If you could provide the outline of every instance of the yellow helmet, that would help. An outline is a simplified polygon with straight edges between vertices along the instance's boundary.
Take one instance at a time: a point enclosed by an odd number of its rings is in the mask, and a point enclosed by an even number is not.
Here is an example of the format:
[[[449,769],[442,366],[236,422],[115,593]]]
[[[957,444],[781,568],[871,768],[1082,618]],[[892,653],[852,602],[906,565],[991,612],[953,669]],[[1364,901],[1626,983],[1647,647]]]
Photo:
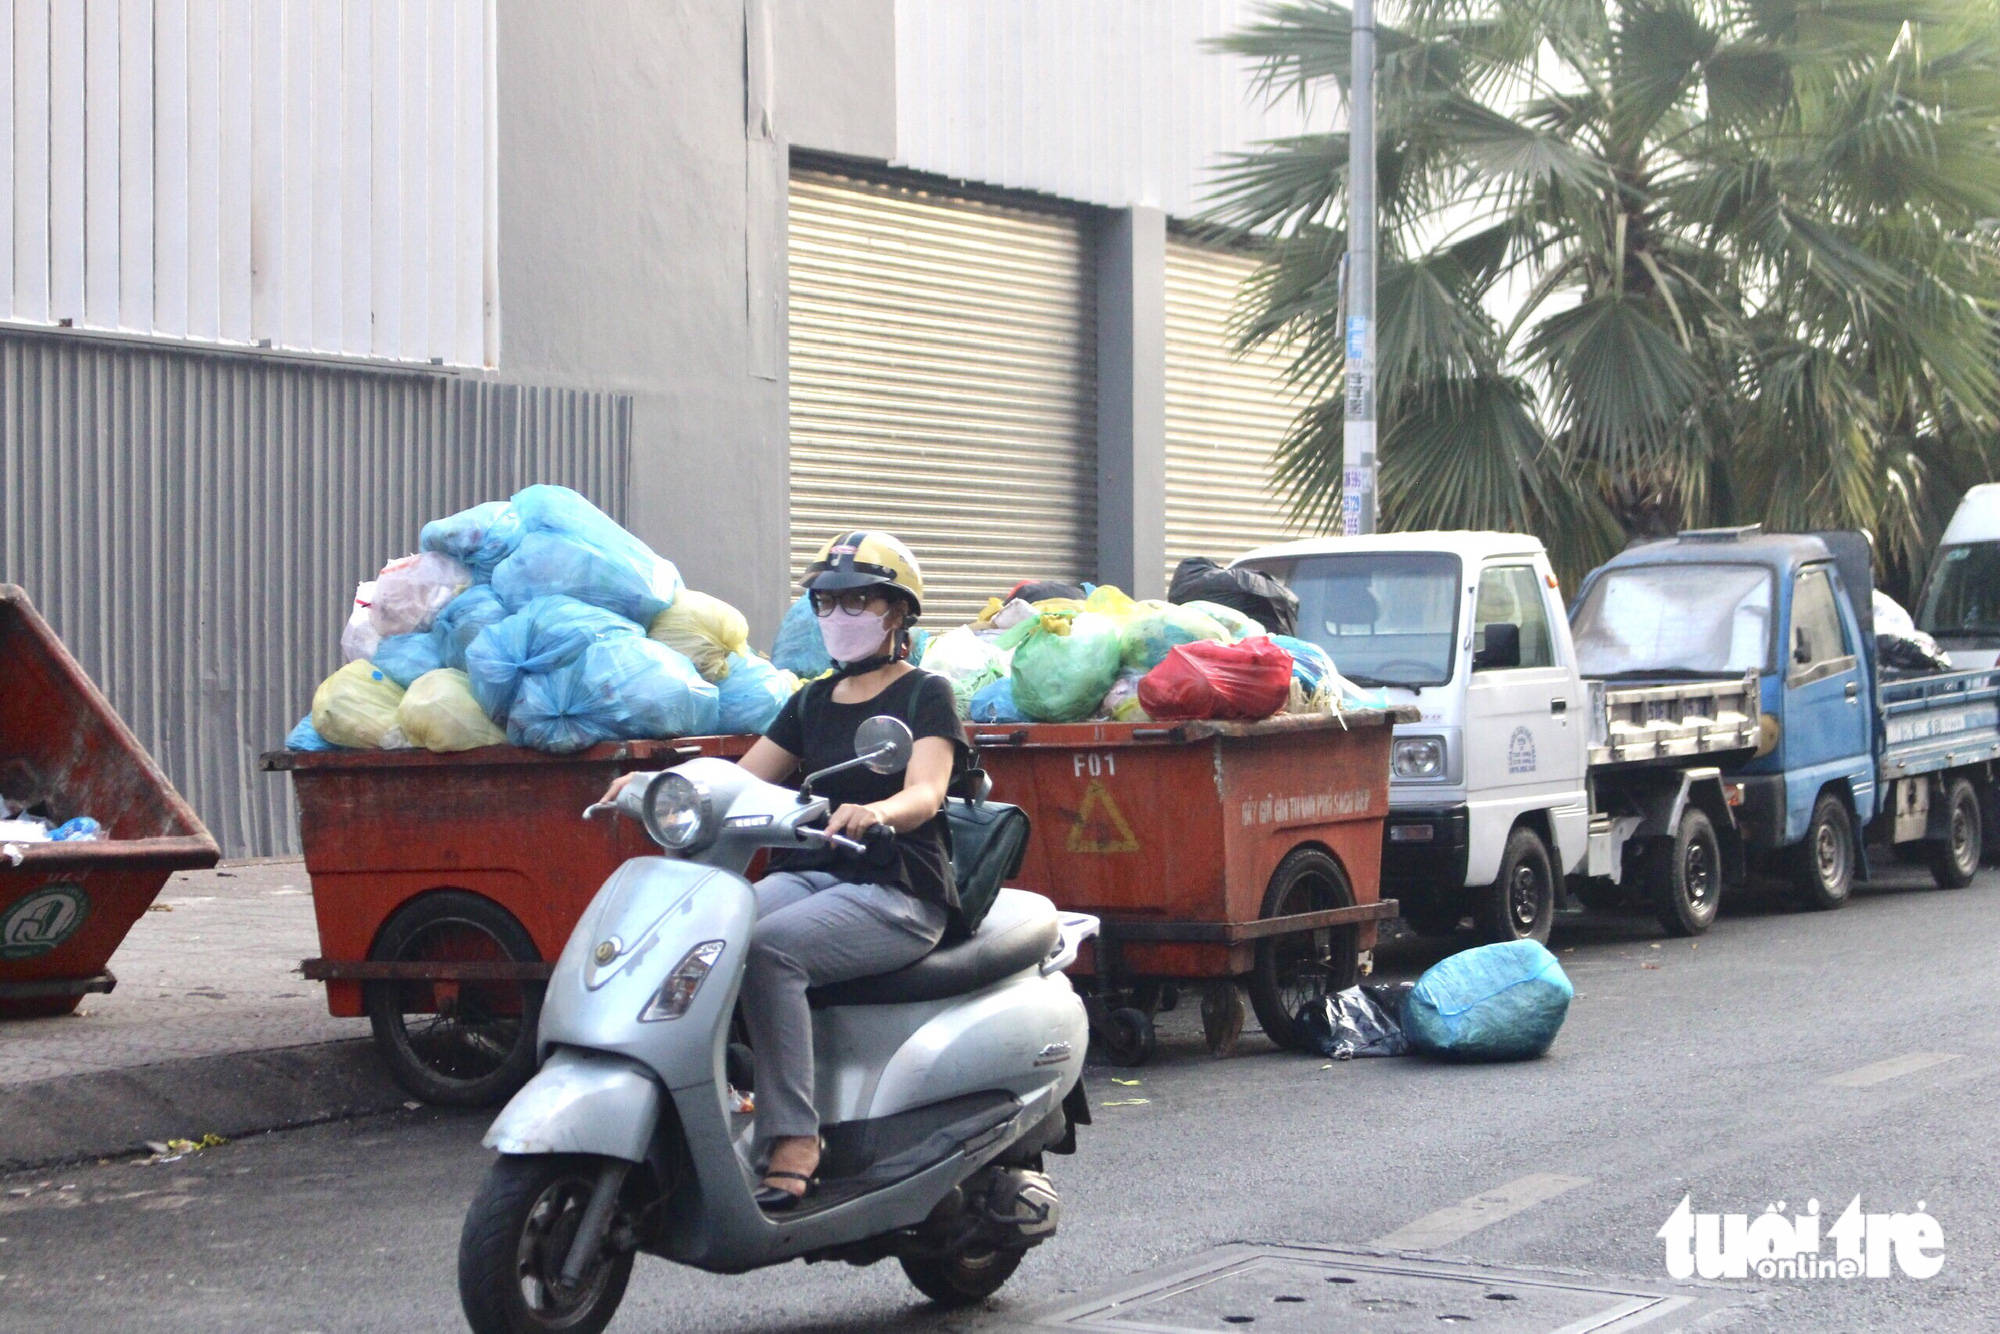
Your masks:
[[[807,569],[801,583],[809,591],[831,592],[882,585],[904,594],[913,605],[913,615],[921,614],[924,583],[918,562],[907,546],[891,534],[877,531],[848,531],[827,542]]]

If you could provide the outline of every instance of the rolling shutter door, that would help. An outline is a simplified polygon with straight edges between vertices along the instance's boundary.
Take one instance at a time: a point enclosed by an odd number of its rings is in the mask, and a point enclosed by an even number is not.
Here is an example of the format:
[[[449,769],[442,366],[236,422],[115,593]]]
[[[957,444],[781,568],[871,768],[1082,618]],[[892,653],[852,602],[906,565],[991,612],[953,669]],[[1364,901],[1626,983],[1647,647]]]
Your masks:
[[[790,526],[794,578],[831,535],[852,528],[881,528],[902,537],[922,561],[929,589],[925,617],[934,627],[962,621],[1019,578],[1092,578],[1096,561],[1095,290],[1087,237],[1078,218],[943,195],[898,184],[801,171],[792,175],[789,203]]]
[[[1274,452],[1291,426],[1298,406],[1283,375],[1284,359],[1260,348],[1240,358],[1234,354],[1230,323],[1242,285],[1258,266],[1252,257],[1169,241],[1166,256],[1165,534],[1169,573],[1183,557],[1202,555],[1225,562],[1256,546],[1303,535],[1308,530],[1289,517],[1287,503],[1273,490]]]

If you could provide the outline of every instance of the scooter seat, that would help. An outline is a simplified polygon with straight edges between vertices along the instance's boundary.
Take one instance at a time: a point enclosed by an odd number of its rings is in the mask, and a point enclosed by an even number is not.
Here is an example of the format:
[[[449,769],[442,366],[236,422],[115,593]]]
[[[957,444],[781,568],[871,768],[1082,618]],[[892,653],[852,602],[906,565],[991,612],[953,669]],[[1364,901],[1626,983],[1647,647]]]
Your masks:
[[[900,970],[812,988],[806,993],[813,1008],[927,1002],[972,993],[1037,964],[1054,951],[1061,935],[1056,907],[1042,895],[1002,888],[977,931],[967,940],[939,947],[919,961]]]

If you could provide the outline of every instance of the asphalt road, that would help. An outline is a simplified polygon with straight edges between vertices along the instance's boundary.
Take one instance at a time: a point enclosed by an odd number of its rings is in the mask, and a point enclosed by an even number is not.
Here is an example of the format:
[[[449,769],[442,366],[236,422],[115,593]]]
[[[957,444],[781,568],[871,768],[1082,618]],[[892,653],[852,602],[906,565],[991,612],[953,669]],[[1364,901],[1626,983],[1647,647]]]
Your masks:
[[[926,1308],[895,1267],[792,1266],[726,1279],[642,1258],[615,1330],[988,1330],[1024,1328],[1156,1267],[1195,1262],[1230,1242],[1364,1247],[1378,1238],[1498,1269],[1440,1300],[1433,1286],[1382,1297],[1298,1266],[1262,1271],[1287,1294],[1243,1278],[1210,1285],[1143,1327],[1224,1330],[1554,1328],[1501,1288],[1556,1279],[1696,1298],[1646,1329],[1988,1331],[2000,1325],[2000,1056],[2000,966],[1994,948],[2000,874],[1953,893],[1901,869],[1836,914],[1800,914],[1778,901],[1734,905],[1698,943],[1665,940],[1645,918],[1596,918],[1560,923],[1553,943],[1579,992],[1564,1033],[1547,1059],[1517,1066],[1444,1066],[1410,1058],[1338,1064],[1278,1053],[1254,1033],[1230,1060],[1208,1058],[1189,1005],[1167,1019],[1160,1057],[1140,1071],[1090,1070],[1097,1121],[1074,1158],[1051,1160],[1066,1210],[1060,1236],[1031,1255],[1002,1295],[983,1310],[946,1317]],[[164,1163],[118,1162],[0,1180],[0,1330],[417,1331],[460,1329],[453,1264],[462,1211],[486,1165],[481,1117],[421,1111],[260,1137]],[[1819,1200],[1825,1228],[1857,1194],[1868,1212],[1910,1212],[1920,1200],[1943,1229],[1943,1270],[1934,1277],[1673,1282],[1656,1233],[1687,1194],[1696,1212],[1762,1213],[1768,1203]],[[1412,941],[1383,949],[1379,973],[1412,976],[1440,952]],[[1826,1081],[1914,1053],[1943,1058]]]

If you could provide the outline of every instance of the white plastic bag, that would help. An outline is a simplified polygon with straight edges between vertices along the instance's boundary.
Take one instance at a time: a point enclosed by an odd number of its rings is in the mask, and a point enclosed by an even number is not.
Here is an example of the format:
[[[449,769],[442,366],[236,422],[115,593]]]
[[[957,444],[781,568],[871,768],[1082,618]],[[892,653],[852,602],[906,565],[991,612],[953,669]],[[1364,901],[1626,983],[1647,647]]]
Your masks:
[[[1008,665],[1005,653],[977,636],[968,626],[958,626],[928,641],[920,665],[923,670],[942,676],[950,683],[960,718],[967,716],[970,699],[981,687],[1006,674]]]
[[[426,552],[389,562],[377,577],[370,607],[370,621],[381,638],[429,630],[443,607],[472,584],[472,571],[456,558],[436,552]]]
[[[383,636],[373,626],[370,610],[375,594],[376,582],[371,580],[359,583],[356,588],[351,615],[341,637],[341,644],[344,660],[371,659]]]

